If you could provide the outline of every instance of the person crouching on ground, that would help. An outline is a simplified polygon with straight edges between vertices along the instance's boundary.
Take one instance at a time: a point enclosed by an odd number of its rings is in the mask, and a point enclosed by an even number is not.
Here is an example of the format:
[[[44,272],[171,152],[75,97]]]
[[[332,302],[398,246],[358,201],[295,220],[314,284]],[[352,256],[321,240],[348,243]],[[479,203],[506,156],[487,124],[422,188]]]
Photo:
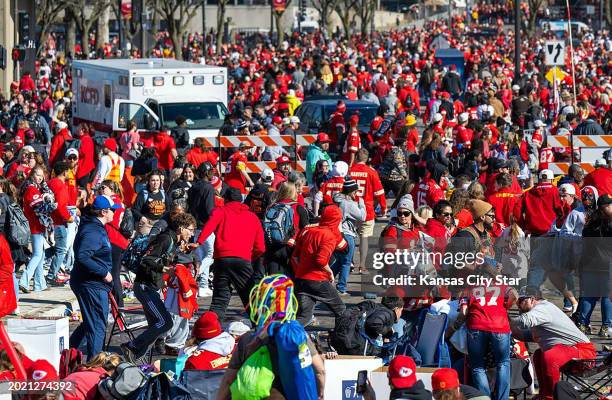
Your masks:
[[[173,328],[172,315],[168,312],[160,295],[164,281],[162,276],[166,273],[172,274],[174,270],[174,255],[177,250],[187,252],[193,245],[187,245],[194,234],[196,223],[195,219],[190,214],[182,213],[174,216],[170,221],[168,228],[163,232],[156,236],[148,246],[137,270],[134,286],[135,295],[142,305],[144,313],[148,322],[148,328],[132,341],[121,344],[121,348],[127,360],[134,363],[146,354],[150,346],[160,337]]]
[[[207,310],[195,323],[192,332],[193,337],[191,341],[194,345],[190,349],[186,347],[185,352],[190,355],[185,364],[185,370],[212,370],[225,369],[229,364],[236,342],[233,336],[229,333],[222,330],[221,324],[216,313]]]

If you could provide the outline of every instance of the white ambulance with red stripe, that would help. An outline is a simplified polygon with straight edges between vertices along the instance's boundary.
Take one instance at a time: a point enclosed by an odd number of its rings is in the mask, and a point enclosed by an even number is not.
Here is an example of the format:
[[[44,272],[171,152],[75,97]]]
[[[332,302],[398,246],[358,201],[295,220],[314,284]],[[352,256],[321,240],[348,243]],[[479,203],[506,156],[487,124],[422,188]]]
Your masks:
[[[129,121],[134,120],[137,124],[139,131],[154,131],[165,125],[171,128],[176,126],[176,116],[185,116],[191,140],[197,137],[216,137],[228,111],[227,107],[228,99],[227,69],[223,67],[204,65],[170,59],[108,59],[100,60],[74,61],[72,66],[73,120],[75,126],[84,122],[92,125],[96,131],[109,134],[113,131],[125,131]]]

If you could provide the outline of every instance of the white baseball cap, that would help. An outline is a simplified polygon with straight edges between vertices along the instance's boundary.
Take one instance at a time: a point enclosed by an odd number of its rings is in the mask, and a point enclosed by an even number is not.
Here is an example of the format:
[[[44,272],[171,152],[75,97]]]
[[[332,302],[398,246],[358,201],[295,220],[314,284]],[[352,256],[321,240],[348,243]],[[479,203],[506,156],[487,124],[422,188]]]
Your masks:
[[[261,176],[262,181],[267,182],[272,182],[272,181],[274,177],[274,172],[269,168],[267,168],[262,171]]]
[[[458,121],[459,119],[459,123],[467,122],[469,118],[469,114],[465,112],[460,114],[459,113]]]
[[[515,84],[515,85],[512,86],[512,90],[514,91],[518,91],[520,90],[520,86]]]
[[[534,122],[534,126],[537,128],[542,127],[546,127],[546,124],[540,120],[535,120]]]
[[[443,114],[437,113],[435,115],[434,113],[433,120],[434,122],[438,122],[442,121],[443,118],[442,115]]]
[[[548,169],[545,169],[541,171],[539,177],[542,180],[550,180],[554,179],[554,174],[552,170]]]
[[[299,117],[295,116],[291,116],[290,119],[290,123],[294,124],[295,123],[299,124],[300,122],[300,121]]]
[[[563,184],[559,187],[559,192],[565,194],[573,195],[574,196],[576,195],[576,191],[575,187],[571,184],[567,183]]]
[[[77,149],[75,148],[70,148],[66,151],[65,156],[67,157],[71,155],[76,155],[78,158],[79,154],[79,153]]]

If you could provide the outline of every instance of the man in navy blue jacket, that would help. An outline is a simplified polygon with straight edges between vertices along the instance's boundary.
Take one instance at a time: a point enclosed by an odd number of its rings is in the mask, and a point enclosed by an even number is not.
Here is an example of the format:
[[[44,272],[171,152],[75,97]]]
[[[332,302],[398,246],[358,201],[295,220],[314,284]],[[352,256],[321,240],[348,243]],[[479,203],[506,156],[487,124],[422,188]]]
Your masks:
[[[83,321],[70,337],[69,343],[71,348],[78,348],[84,338],[87,342],[87,356],[89,360],[103,350],[104,341],[109,304],[108,294],[111,289],[112,278],[111,274],[112,264],[110,240],[104,226],[112,221],[115,209],[119,208],[110,197],[100,195],[95,198],[88,215],[82,218],[74,244],[75,264],[71,274],[70,285],[79,303]]]

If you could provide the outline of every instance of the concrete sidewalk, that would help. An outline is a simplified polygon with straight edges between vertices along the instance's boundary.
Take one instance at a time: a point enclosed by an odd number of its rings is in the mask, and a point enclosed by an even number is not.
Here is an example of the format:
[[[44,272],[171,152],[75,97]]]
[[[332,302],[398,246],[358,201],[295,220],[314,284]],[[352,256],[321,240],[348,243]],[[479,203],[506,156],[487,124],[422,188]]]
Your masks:
[[[51,317],[58,317],[65,316],[67,309],[71,311],[78,309],[78,303],[74,294],[71,290],[69,286],[64,287],[52,287],[48,290],[40,292],[32,292],[28,294],[20,294],[18,303],[20,314],[15,316],[9,316],[6,318],[12,318]]]

